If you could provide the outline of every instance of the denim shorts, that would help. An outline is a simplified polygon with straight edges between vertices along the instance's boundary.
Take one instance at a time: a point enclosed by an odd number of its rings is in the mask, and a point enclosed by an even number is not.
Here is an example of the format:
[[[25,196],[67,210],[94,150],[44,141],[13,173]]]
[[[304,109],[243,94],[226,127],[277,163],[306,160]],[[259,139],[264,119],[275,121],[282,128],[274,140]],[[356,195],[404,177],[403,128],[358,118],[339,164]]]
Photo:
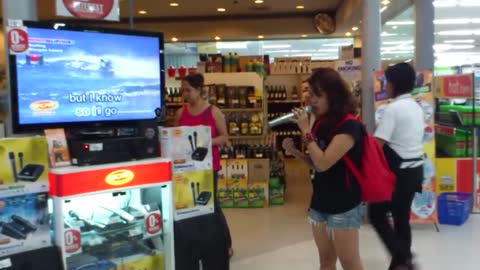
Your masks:
[[[311,223],[315,225],[319,223],[326,224],[328,229],[334,230],[335,229],[359,229],[363,223],[363,219],[364,215],[365,207],[362,203],[356,207],[346,212],[341,213],[337,214],[325,214],[317,211],[313,209],[310,209],[309,214],[309,219]]]

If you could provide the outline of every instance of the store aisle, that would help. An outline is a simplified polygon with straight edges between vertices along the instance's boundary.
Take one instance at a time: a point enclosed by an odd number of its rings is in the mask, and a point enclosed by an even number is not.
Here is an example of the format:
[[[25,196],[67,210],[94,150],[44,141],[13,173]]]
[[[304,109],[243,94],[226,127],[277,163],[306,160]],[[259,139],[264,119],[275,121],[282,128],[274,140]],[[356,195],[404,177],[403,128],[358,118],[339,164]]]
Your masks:
[[[307,219],[307,214],[311,191],[310,182],[307,169],[300,162],[293,160],[288,160],[286,164],[287,180],[287,192],[286,197],[287,203],[283,206],[274,206],[269,208],[255,209],[224,209],[231,230],[235,254],[233,261],[248,258],[297,243],[303,242],[311,239],[311,236]]]
[[[263,270],[267,269],[284,270],[317,270],[319,265],[315,245],[312,239],[309,225],[306,219],[308,203],[310,196],[310,186],[305,169],[290,161],[287,167],[288,179],[287,204],[282,207],[273,207],[265,209],[229,209],[225,211],[230,224],[234,243],[235,255],[232,259],[232,270]],[[467,223],[463,227],[449,226],[440,226],[441,232],[437,233],[432,225],[414,225],[414,249],[419,255],[419,264],[421,270],[449,270],[453,269],[472,270],[477,270],[480,263],[480,257],[478,253],[480,240],[480,215],[472,215]],[[388,264],[387,257],[383,248],[371,227],[367,225],[361,229],[361,250],[366,270],[379,270],[386,269]]]

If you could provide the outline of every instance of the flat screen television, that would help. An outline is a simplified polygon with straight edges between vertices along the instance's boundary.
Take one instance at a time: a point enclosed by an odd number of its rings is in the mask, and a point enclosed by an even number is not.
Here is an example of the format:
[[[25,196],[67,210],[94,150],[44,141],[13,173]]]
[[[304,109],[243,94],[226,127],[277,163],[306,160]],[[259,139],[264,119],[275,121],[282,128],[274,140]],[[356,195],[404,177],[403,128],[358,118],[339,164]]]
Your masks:
[[[46,128],[63,127],[92,127],[122,125],[138,121],[155,119],[156,113],[162,106],[164,77],[163,35],[158,33],[111,29],[100,29],[53,23],[24,22],[28,28],[29,54],[10,56],[10,73],[13,132],[41,131]]]

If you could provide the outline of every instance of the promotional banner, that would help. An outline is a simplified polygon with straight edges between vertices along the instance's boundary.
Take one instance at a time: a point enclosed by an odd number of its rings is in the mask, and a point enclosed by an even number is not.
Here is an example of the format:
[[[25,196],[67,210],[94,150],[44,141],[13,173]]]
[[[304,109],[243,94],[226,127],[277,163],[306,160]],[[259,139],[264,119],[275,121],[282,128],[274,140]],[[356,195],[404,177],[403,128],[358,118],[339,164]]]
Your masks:
[[[48,151],[46,139],[43,137],[28,137],[24,138],[16,138],[0,139],[0,197],[16,195],[20,193],[35,193],[48,191]]]
[[[351,89],[354,95],[357,99],[359,104],[361,104],[361,84],[362,76],[361,59],[353,59],[351,60],[345,60],[335,61],[335,70],[340,73],[343,79],[347,81],[351,85]]]
[[[435,97],[440,98],[473,98],[474,84],[474,78],[473,74],[464,74],[460,75],[439,76],[435,77]]]
[[[423,110],[424,114],[425,127],[424,138],[424,146],[425,158],[424,171],[423,192],[416,194],[411,208],[412,222],[423,223],[436,223],[438,219],[437,215],[436,194],[435,160],[434,111],[434,97],[432,91],[432,82],[433,78],[431,70],[425,70],[421,71],[417,71],[416,84],[412,93],[413,97]],[[388,99],[386,91],[386,79],[383,71],[376,71],[374,74],[374,87],[375,113],[375,119],[377,124],[381,119],[383,112],[386,107],[392,101]]]
[[[115,21],[119,21],[119,0],[56,0],[56,14],[59,16],[74,17],[82,19],[104,20]]]

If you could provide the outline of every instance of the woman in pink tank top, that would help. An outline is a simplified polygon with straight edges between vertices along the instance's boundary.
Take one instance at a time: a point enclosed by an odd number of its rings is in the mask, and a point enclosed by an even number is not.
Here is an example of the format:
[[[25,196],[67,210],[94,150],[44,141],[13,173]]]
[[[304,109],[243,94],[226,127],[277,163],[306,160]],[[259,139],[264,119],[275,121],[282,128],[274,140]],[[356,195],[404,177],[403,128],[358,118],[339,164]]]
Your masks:
[[[181,89],[183,97],[186,101],[186,103],[182,108],[177,111],[175,126],[196,126],[201,125],[210,126],[212,138],[212,152],[214,176],[215,210],[223,219],[227,234],[227,238],[230,248],[229,252],[230,256],[234,253],[231,248],[231,237],[227,222],[216,198],[218,177],[218,172],[221,168],[220,161],[219,146],[227,143],[228,137],[226,122],[223,112],[217,107],[208,103],[206,94],[203,89],[204,83],[204,78],[202,74],[196,73],[198,74],[192,74],[182,79],[181,85]]]

